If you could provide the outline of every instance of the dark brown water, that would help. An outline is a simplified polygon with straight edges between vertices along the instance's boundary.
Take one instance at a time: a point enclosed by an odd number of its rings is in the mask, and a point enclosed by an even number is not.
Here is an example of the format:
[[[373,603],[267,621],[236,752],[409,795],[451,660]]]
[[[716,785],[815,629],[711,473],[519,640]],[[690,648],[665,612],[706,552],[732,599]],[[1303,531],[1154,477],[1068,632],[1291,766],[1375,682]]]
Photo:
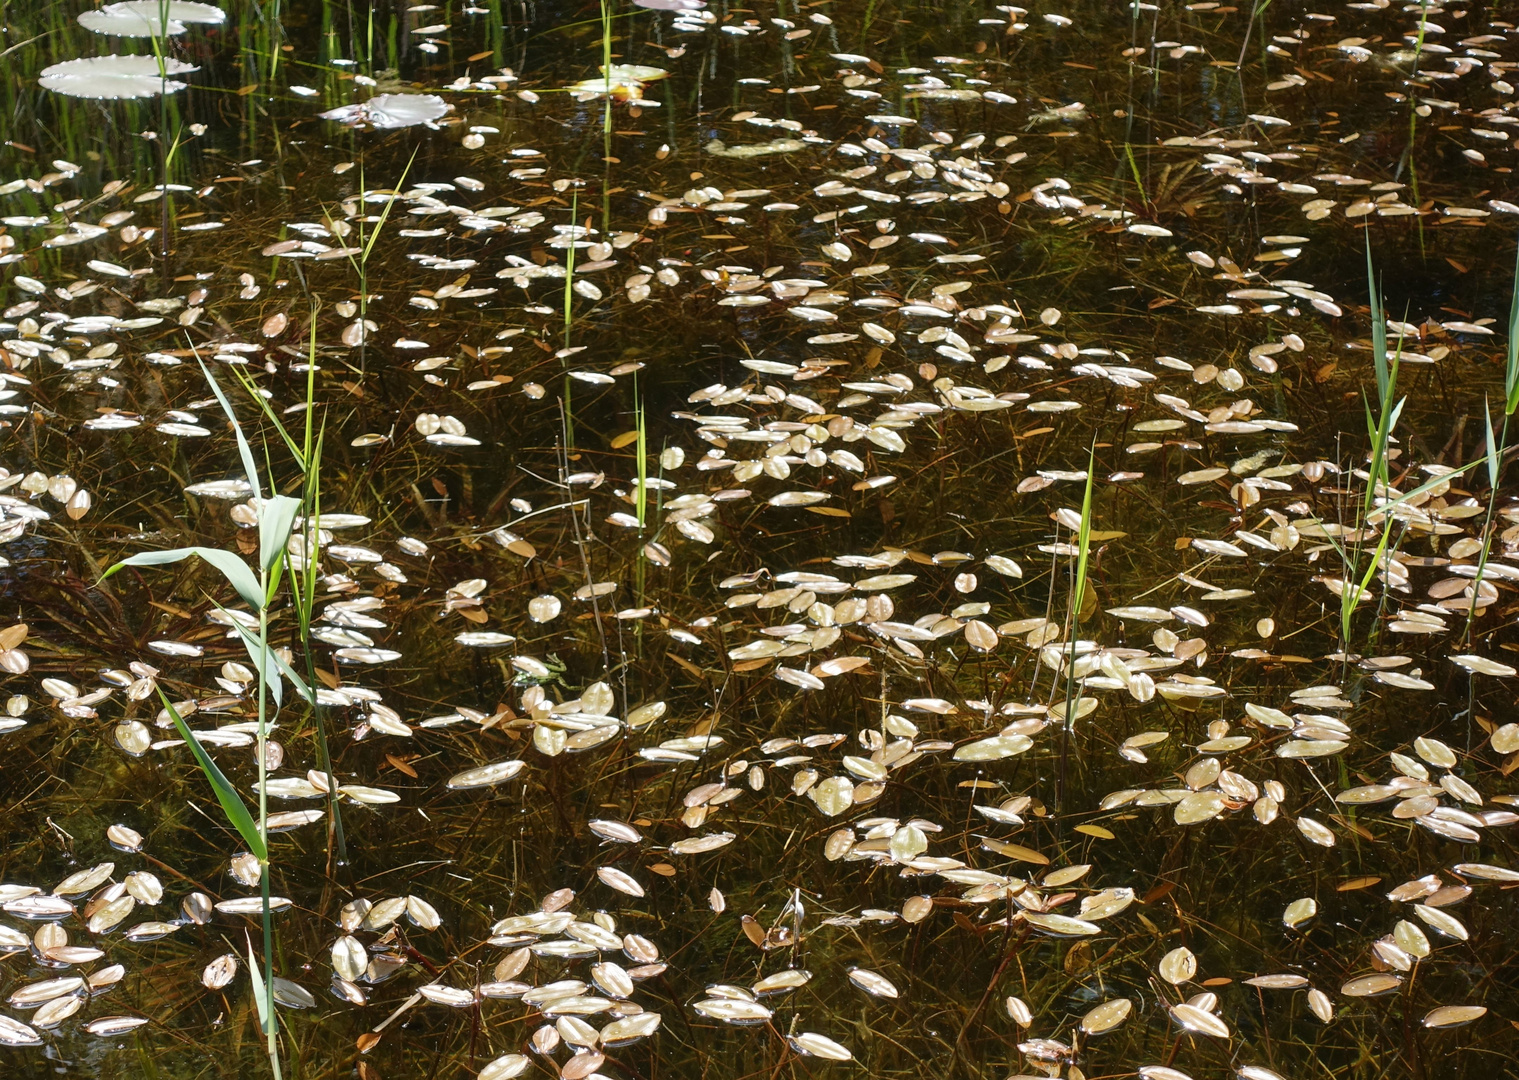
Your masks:
[[[0,1049],[14,1075],[236,1077],[268,1074],[245,958],[263,945],[257,913],[182,919],[184,897],[258,898],[232,871],[241,842],[134,663],[190,716],[222,770],[255,805],[257,696],[247,651],[208,615],[246,604],[202,562],[102,573],[130,554],[194,544],[257,556],[237,446],[196,359],[229,395],[267,487],[299,497],[309,415],[325,517],[314,631],[303,636],[286,579],[271,605],[270,640],[324,688],[319,718],[285,686],[268,810],[321,812],[270,840],[275,970],[315,1002],[279,1010],[285,1076],[458,1077],[516,1053],[529,1076],[798,1076],[1495,1077],[1515,1074],[1514,712],[1516,521],[1504,446],[1505,353],[1514,253],[1515,34],[1500,4],[1420,11],[1394,4],[952,6],[849,2],[668,11],[597,7],[539,3],[376,7],[289,1],[188,28],[167,49],[198,68],[166,99],[85,101],[37,87],[47,65],[150,45],[86,32],[68,4],[6,7],[5,269],[4,542],[8,669],[3,882],[49,893],[71,873],[114,862],[57,920],[26,920],[24,888],[8,891],[0,992],[122,965],[125,975],[54,1024],[8,1004],[43,1044]],[[1378,389],[1366,266],[1369,245],[1398,362],[1385,501],[1466,469],[1367,519]],[[436,94],[450,111],[429,125],[355,129],[317,114],[383,94]],[[669,74],[618,72],[615,104],[592,92],[606,54]],[[139,902],[109,929],[86,925],[116,882]],[[466,770],[512,760],[523,767],[492,787],[449,787]],[[342,831],[320,789],[318,719],[328,735]],[[340,936],[366,974],[329,993]],[[208,990],[202,972],[228,952],[242,957],[231,983]],[[141,852],[112,850],[111,825],[141,834]],[[109,1016],[147,1020],[126,1034],[87,1029]]]

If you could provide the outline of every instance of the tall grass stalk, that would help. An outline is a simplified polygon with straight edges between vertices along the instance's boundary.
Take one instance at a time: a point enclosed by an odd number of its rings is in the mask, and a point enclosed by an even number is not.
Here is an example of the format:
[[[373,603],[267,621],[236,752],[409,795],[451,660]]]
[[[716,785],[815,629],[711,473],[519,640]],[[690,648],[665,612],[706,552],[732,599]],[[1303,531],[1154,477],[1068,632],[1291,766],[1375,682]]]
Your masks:
[[[567,239],[566,269],[563,296],[563,348],[568,349],[571,343],[573,320],[572,304],[576,247],[575,227],[578,217],[578,192],[572,192],[571,229]],[[567,455],[574,452],[574,428],[572,406],[572,381],[567,370],[567,358],[562,358],[562,366],[565,370],[562,391],[565,449]]]
[[[1351,640],[1351,624],[1354,608],[1367,593],[1372,580],[1388,552],[1396,509],[1465,473],[1482,462],[1478,459],[1450,472],[1432,478],[1413,489],[1379,505],[1366,517],[1361,527],[1380,525],[1379,540],[1365,573],[1359,571],[1361,546],[1347,550],[1333,537],[1329,538],[1345,564],[1341,595],[1341,632],[1344,652],[1348,658]]]
[[[309,314],[303,437],[298,444],[243,368],[236,371],[251,399],[260,406],[266,418],[272,422],[302,473],[301,516],[301,559],[298,565],[287,551],[286,564],[292,582],[291,599],[297,618],[297,634],[302,650],[308,685],[314,688],[318,685],[311,634],[320,564],[318,558],[322,508],[321,463],[325,434],[325,421],[319,428],[315,421],[316,326],[321,303],[314,298]],[[329,873],[332,861],[347,862],[346,839],[334,784],[327,784]],[[324,715],[314,693],[310,705],[316,734],[318,765],[323,774],[331,778],[332,766]]]
[[[1365,251],[1371,325],[1373,364],[1376,387],[1376,409],[1374,414],[1370,401],[1363,401],[1367,430],[1371,449],[1365,490],[1358,512],[1354,546],[1348,550],[1332,538],[1342,562],[1339,596],[1342,651],[1347,658],[1350,654],[1353,615],[1385,554],[1390,535],[1390,517],[1384,519],[1388,526],[1383,532],[1370,568],[1363,577],[1358,577],[1363,547],[1363,533],[1380,498],[1390,489],[1389,449],[1392,436],[1406,399],[1394,403],[1403,337],[1399,334],[1394,352],[1389,357],[1386,319],[1367,234]]]
[[[612,16],[612,0],[600,0],[600,17],[602,29],[603,78],[604,86],[607,92],[604,96],[603,125],[603,143],[604,157],[609,157],[611,153],[612,115]]]
[[[367,216],[365,198],[367,191],[364,175],[363,156],[360,154],[360,202],[357,215],[359,232],[358,255],[348,254],[348,261],[359,277],[358,317],[362,330],[359,345],[361,375],[367,372],[368,311],[367,306],[369,297],[368,268],[370,258],[418,153],[414,149],[371,231],[366,232]]]
[[[1367,595],[1372,581],[1388,556],[1396,516],[1393,511],[1477,465],[1477,461],[1431,479],[1408,492],[1392,497],[1389,446],[1406,398],[1394,401],[1403,341],[1401,332],[1391,354],[1388,349],[1386,319],[1367,237],[1366,259],[1372,329],[1373,363],[1377,394],[1375,415],[1369,401],[1365,403],[1366,424],[1371,445],[1365,492],[1357,516],[1354,547],[1341,544],[1335,536],[1328,537],[1342,561],[1340,584],[1340,634],[1343,659],[1347,665],[1352,651],[1354,610]],[[1376,545],[1364,571],[1360,568],[1367,527],[1379,526]],[[1511,323],[1518,316],[1511,313]]]
[[[1487,508],[1482,529],[1482,544],[1473,585],[1473,598],[1462,637],[1462,641],[1469,641],[1476,616],[1482,581],[1491,550],[1492,525],[1497,503],[1499,483],[1508,446],[1507,442],[1511,418],[1519,408],[1519,251],[1516,251],[1515,271],[1511,285],[1511,303],[1507,331],[1503,416],[1500,433],[1495,437],[1492,424],[1490,407],[1485,403],[1484,411],[1487,469],[1490,488]]]
[[[1388,474],[1388,447],[1406,398],[1393,405],[1404,336],[1399,334],[1394,352],[1389,356],[1385,313],[1375,275],[1368,236],[1366,251],[1367,274],[1372,326],[1373,363],[1377,387],[1377,414],[1373,417],[1370,404],[1366,403],[1366,417],[1371,446],[1369,474],[1362,511],[1363,516],[1371,512],[1379,485],[1385,484]]]
[[[167,64],[167,37],[155,32],[150,35],[150,44],[159,68],[161,87],[158,95],[159,119],[157,139],[160,154],[161,220],[159,247],[162,274],[166,283],[172,279],[172,269],[169,259],[170,255],[169,236],[172,201],[173,196],[169,188],[169,156],[165,140],[168,123]],[[168,0],[159,0],[158,28],[167,30],[169,5]]]
[[[170,715],[214,791],[228,821],[259,862],[264,961],[261,970],[250,946],[250,968],[272,1076],[282,1080],[277,1034],[278,1023],[273,1006],[274,955],[268,834],[268,730],[283,703],[283,677],[308,701],[315,701],[314,691],[282,659],[270,643],[269,609],[279,589],[288,559],[288,543],[302,500],[272,493],[264,498],[255,459],[236,413],[209,369],[200,361],[201,370],[233,430],[257,515],[258,561],[253,569],[234,551],[198,546],[138,553],[109,567],[102,580],[129,566],[161,566],[196,557],[216,568],[257,617],[257,634],[248,629],[241,618],[220,607],[243,644],[257,673],[257,711],[256,750],[258,782],[258,805],[256,822],[235,788],[215,764],[160,690]]]
[[[635,447],[636,457],[637,486],[635,500],[639,548],[635,558],[635,606],[642,607],[645,588],[646,557],[644,549],[648,511],[648,485],[647,434],[646,415],[635,369],[633,385],[635,404],[634,414],[636,433]],[[640,659],[642,644],[642,626],[640,621],[636,628],[636,636]]]

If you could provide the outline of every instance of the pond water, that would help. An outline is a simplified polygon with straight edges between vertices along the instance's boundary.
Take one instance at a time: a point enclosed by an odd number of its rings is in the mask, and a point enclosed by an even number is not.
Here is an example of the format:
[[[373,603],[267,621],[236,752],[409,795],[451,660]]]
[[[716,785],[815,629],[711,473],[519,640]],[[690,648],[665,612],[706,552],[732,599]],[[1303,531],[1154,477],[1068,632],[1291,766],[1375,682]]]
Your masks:
[[[893,0],[399,3],[129,4],[93,13],[74,1],[4,7],[6,141],[0,151],[0,455],[5,773],[0,781],[0,1058],[12,1076],[272,1076],[258,1005],[272,968],[283,1077],[1133,1076],[1162,1080],[1519,1076],[1515,665],[1519,519],[1508,462],[1519,120],[1519,17],[1502,5],[1367,2],[930,4]],[[170,715],[170,703],[253,816],[270,815],[263,866]],[[191,546],[223,554],[116,569],[129,556]]]

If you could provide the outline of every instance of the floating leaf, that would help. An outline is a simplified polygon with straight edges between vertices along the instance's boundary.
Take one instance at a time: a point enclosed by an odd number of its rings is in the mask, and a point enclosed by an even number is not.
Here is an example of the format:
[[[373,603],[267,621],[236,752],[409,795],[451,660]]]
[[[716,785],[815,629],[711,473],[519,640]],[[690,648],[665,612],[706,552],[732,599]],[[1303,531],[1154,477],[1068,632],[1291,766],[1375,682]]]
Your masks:
[[[104,99],[141,98],[184,90],[187,84],[166,77],[200,70],[196,66],[168,57],[163,58],[161,70],[159,58],[144,55],[130,56],[119,55],[70,60],[43,68],[38,80],[41,87],[74,97]]]
[[[1125,998],[1119,998],[1102,1003],[1086,1013],[1080,1021],[1080,1027],[1086,1034],[1094,1036],[1104,1034],[1116,1028],[1125,1021],[1133,1010],[1132,1000]]]
[[[1484,1006],[1441,1006],[1430,1011],[1422,1019],[1423,1025],[1429,1028],[1447,1028],[1461,1026],[1472,1022],[1484,1016],[1489,1011]]]

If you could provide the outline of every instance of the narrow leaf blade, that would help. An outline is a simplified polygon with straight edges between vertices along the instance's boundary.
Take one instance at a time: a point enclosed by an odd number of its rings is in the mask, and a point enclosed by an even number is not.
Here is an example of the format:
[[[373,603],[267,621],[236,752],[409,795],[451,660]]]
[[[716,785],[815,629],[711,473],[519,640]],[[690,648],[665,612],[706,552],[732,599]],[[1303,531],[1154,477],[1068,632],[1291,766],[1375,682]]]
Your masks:
[[[267,861],[267,845],[250,811],[235,788],[195,737],[164,692],[160,687],[159,695],[176,728],[188,746],[211,785],[214,793],[227,818],[252,853],[261,861]]]
[[[233,408],[218,383],[197,352],[197,359],[204,375],[223,411],[231,423],[236,439],[248,482],[256,499],[261,498],[261,490],[254,456]]]
[[[282,554],[288,541],[295,519],[301,508],[301,500],[288,496],[275,494],[261,504],[258,519],[258,527],[260,539],[260,564],[266,572],[272,569]]]
[[[197,556],[215,567],[238,593],[240,597],[256,610],[263,609],[264,597],[257,578],[249,566],[231,552],[202,546],[194,546],[169,550],[141,552],[122,560],[107,570],[103,578],[111,576],[126,566],[160,566],[179,562],[191,556]]]
[[[255,1003],[259,1018],[261,1031],[269,1033],[274,1022],[274,1012],[269,995],[268,985],[263,976],[250,939],[247,939],[247,958]]]
[[[266,652],[275,670],[266,675],[266,680],[275,696],[277,705],[281,703],[279,674],[289,679],[300,696],[309,703],[315,704],[314,693],[304,679],[298,674],[271,648]],[[245,646],[256,669],[262,672],[264,666],[261,658],[265,654],[258,637],[239,624],[233,623],[244,642]]]

